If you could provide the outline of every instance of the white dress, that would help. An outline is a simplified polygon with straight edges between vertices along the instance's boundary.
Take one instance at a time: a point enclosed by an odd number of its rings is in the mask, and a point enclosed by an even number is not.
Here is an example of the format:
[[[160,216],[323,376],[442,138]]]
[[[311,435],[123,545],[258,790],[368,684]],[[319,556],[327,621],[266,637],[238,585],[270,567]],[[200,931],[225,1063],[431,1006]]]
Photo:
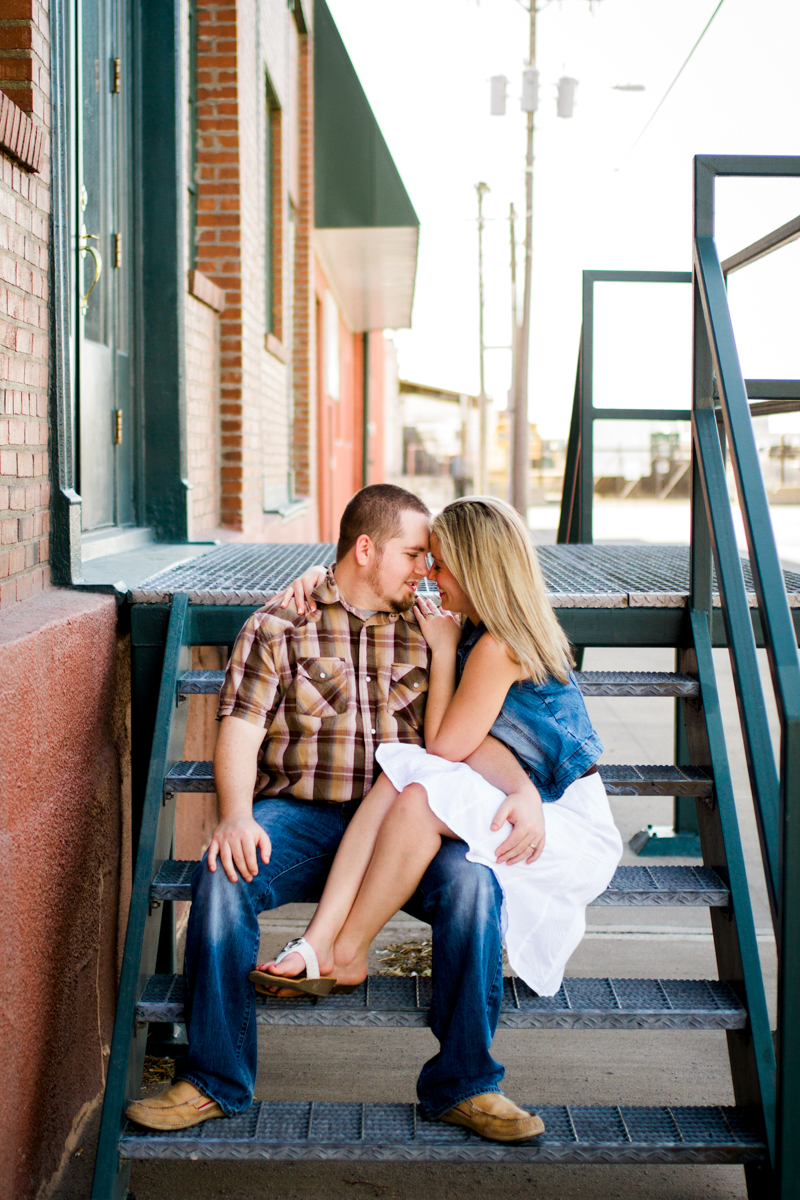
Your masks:
[[[599,773],[580,778],[570,785],[558,801],[543,804],[546,833],[545,849],[533,864],[497,864],[494,852],[511,831],[508,823],[494,833],[489,826],[505,795],[464,763],[454,763],[427,752],[422,747],[388,742],[377,749],[377,761],[398,791],[415,782],[425,787],[431,809],[468,847],[467,859],[491,867],[503,891],[502,931],[511,968],[539,995],[552,996],[560,989],[567,961],[584,936],[586,906],[606,889],[621,858],[622,844]]]

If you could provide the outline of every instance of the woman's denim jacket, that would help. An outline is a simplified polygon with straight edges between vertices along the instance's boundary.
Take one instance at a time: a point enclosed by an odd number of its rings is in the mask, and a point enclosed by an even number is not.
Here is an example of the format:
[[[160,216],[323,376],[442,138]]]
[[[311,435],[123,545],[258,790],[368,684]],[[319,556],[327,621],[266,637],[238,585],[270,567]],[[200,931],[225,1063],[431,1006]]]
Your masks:
[[[512,750],[530,776],[545,802],[557,801],[568,787],[596,762],[603,747],[591,723],[574,675],[570,673],[568,683],[562,684],[551,676],[541,685],[528,680],[512,685],[490,733]],[[457,652],[459,679],[469,654],[486,630],[483,623],[475,626],[467,620]]]

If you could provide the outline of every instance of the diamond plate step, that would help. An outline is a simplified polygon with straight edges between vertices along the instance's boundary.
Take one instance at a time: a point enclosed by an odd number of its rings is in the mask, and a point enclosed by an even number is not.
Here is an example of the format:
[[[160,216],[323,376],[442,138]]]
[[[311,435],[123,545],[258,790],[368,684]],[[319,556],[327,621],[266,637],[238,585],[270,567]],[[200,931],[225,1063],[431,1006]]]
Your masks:
[[[226,673],[222,670],[203,669],[186,671],[178,680],[177,691],[179,696],[196,694],[211,695],[217,695],[221,688]]]
[[[656,696],[689,698],[699,696],[699,681],[683,673],[624,671],[619,672],[597,671],[576,672],[576,676],[581,692],[586,696]]]
[[[619,796],[691,796],[709,799],[713,796],[713,780],[699,767],[673,765],[624,765],[599,763],[598,766],[607,794]]]
[[[747,1012],[729,985],[717,980],[685,980],[582,978],[567,978],[555,997],[539,997],[519,978],[506,978],[499,1022],[501,1028],[644,1029],[736,1029],[746,1027]],[[420,977],[399,978],[372,976],[351,995],[286,999],[257,996],[257,1023],[265,1025],[399,1027],[427,1027],[432,990],[432,979]],[[137,1021],[170,1022],[183,1020],[184,982],[180,975],[151,975],[136,1008]]]
[[[713,795],[713,781],[702,769],[689,766],[679,767],[672,764],[662,765],[633,765],[599,764],[600,774],[608,794],[620,796],[690,796],[709,798]],[[164,786],[165,792],[186,793],[205,793],[214,791],[213,763],[206,761],[183,761],[174,765],[165,778]]]
[[[212,1120],[185,1130],[167,1133],[146,1131],[128,1122],[119,1141],[119,1153],[125,1159],[197,1159],[438,1161],[622,1163],[747,1163],[763,1161],[766,1149],[757,1124],[748,1112],[731,1107],[534,1106],[544,1121],[546,1132],[529,1144],[505,1145],[487,1141],[460,1127],[424,1120],[412,1103],[255,1102],[247,1112],[234,1118]]]
[[[726,907],[729,902],[729,892],[722,880],[711,868],[684,866],[618,866],[608,889],[591,904],[595,906],[693,906]],[[191,900],[191,876],[198,863],[186,860],[165,860],[151,885],[151,897],[154,901],[177,900]]]
[[[699,695],[699,682],[686,674],[666,672],[625,672],[588,671],[575,673],[582,694],[589,696],[638,696],[693,697]],[[178,681],[178,695],[200,694],[213,695],[219,694],[224,678],[224,670],[196,670],[185,672]]]

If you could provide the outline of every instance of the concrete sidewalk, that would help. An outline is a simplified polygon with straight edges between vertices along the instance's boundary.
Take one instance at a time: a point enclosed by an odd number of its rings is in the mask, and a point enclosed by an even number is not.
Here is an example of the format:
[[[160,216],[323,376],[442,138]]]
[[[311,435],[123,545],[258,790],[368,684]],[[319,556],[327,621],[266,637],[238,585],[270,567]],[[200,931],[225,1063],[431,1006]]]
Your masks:
[[[522,1193],[548,1200],[700,1200],[737,1200],[746,1196],[743,1173],[739,1167],[490,1165],[338,1163],[136,1163],[130,1187],[138,1200],[204,1200],[213,1197],[248,1200],[265,1193],[289,1200],[353,1200],[362,1197],[450,1200],[476,1194],[483,1200],[503,1200]],[[674,1104],[733,1103],[723,1032],[506,1031],[497,1033],[494,1052],[507,1068],[504,1090],[519,1103]],[[418,1069],[437,1047],[428,1030],[308,1029],[275,1026],[259,1030],[260,1060],[256,1091],[258,1099],[414,1101]],[[704,909],[590,908],[588,934],[569,964],[568,976],[715,978],[716,970],[708,913]],[[672,760],[672,700],[594,699],[587,703],[605,747],[604,761],[665,763]],[[714,652],[724,696],[726,726],[756,920],[770,1003],[775,990],[775,957],[757,840],[726,654]],[[590,670],[670,670],[674,665],[671,651],[589,651],[583,666]],[[625,841],[646,823],[670,823],[671,801],[614,799],[615,816]],[[57,1200],[83,1200],[89,1193],[97,1118],[56,1194]],[[262,948],[267,956],[303,927],[309,907],[297,905],[262,917]],[[388,925],[374,947],[428,935],[428,927],[401,915]],[[624,862],[639,861],[626,849]]]

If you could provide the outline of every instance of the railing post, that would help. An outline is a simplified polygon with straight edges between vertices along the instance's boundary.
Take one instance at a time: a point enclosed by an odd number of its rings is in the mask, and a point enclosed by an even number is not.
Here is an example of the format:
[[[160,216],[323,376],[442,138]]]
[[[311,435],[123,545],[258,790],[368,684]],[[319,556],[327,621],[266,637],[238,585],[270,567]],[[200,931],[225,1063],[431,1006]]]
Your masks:
[[[778,1118],[777,1141],[780,1200],[795,1200],[800,1173],[800,1146],[797,1135],[797,1115],[800,1111],[800,1026],[797,1021],[798,993],[800,986],[800,720],[796,717],[786,722],[782,730],[781,761],[781,806],[782,820],[781,857],[781,930],[778,977]]]
[[[557,540],[558,544],[576,543],[580,540],[578,508],[580,492],[581,447],[580,434],[581,427],[580,406],[582,363],[582,333],[581,335],[573,400],[573,405],[567,446]]]
[[[710,530],[701,487],[695,433],[697,408],[714,408],[712,355],[701,300],[696,266],[693,262],[693,371],[692,394],[692,452],[690,563],[690,609],[704,612],[710,629],[712,612],[712,551]],[[694,165],[695,175],[694,198],[694,236],[706,235],[713,236],[714,220],[714,177],[696,157]]]
[[[593,339],[594,282],[591,272],[583,271],[583,311],[580,383],[580,464],[578,477],[579,491],[579,542],[589,544],[593,542]]]

